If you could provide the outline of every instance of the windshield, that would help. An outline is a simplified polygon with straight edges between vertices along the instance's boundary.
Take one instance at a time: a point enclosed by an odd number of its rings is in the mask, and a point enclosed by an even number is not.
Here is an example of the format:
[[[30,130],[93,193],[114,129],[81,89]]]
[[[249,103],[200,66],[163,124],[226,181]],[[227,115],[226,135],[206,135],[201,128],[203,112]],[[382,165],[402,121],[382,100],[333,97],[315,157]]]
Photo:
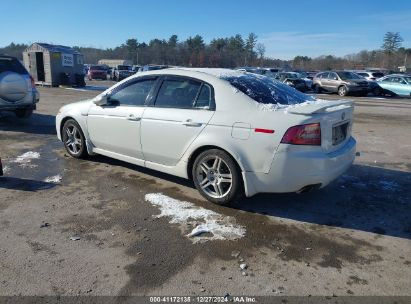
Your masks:
[[[309,75],[305,72],[298,72],[298,73],[300,77],[301,78],[305,78]]]
[[[298,74],[294,73],[286,73],[288,74],[284,74],[286,78],[293,79],[297,79],[299,78]]]
[[[118,70],[131,70],[131,66],[121,65],[119,65],[118,68]]]
[[[355,73],[349,72],[337,72],[337,73],[342,80],[348,80],[357,79],[361,79],[364,78],[360,76]]]
[[[221,78],[226,80],[234,87],[259,103],[268,104],[274,104],[291,105],[316,100],[312,97],[304,94],[286,85],[268,77],[251,74],[246,74],[239,76],[226,76]]]

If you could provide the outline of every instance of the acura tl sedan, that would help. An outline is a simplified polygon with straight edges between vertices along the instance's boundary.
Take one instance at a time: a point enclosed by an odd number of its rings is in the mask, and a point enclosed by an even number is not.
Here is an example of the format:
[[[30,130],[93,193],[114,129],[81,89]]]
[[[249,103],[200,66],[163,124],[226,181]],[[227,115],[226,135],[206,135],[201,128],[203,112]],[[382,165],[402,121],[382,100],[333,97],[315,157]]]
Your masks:
[[[200,193],[211,202],[225,204],[237,199],[243,194],[249,197],[262,192],[304,192],[326,186],[350,167],[355,157],[356,142],[351,135],[353,115],[353,106],[351,101],[325,101],[317,100],[271,78],[246,72],[220,69],[185,69],[181,68],[143,72],[126,79],[110,88],[93,99],[67,105],[60,109],[56,118],[57,133],[71,157],[82,158],[94,154],[100,154],[134,164],[192,180]]]

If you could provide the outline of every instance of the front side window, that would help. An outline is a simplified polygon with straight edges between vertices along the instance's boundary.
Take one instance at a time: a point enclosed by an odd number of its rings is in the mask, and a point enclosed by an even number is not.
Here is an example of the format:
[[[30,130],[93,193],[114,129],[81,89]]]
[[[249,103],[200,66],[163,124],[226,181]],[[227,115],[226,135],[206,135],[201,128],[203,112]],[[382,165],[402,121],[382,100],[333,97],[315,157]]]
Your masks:
[[[117,90],[111,95],[109,99],[110,103],[118,105],[136,106],[140,106],[144,105],[148,95],[154,85],[156,81],[156,78],[152,78],[150,79],[142,80],[135,82],[135,81],[129,84],[124,87]]]
[[[350,72],[342,71],[343,72],[338,72],[338,74],[342,80],[351,80],[360,79],[362,78],[358,75],[354,73]]]
[[[334,80],[338,80],[337,74],[335,73],[330,72],[328,75],[328,79]]]
[[[190,79],[178,78],[173,79],[168,79],[164,80],[159,90],[155,104],[156,107],[185,108],[192,108],[195,104],[196,99],[202,84],[201,82]]]

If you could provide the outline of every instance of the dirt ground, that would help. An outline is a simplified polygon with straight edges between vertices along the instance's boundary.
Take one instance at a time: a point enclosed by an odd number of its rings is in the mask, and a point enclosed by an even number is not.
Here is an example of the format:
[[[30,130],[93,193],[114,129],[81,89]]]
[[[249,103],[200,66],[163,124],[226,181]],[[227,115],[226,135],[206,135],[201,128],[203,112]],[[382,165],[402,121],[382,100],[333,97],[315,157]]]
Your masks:
[[[61,88],[39,88],[41,99],[36,112],[29,120],[17,120],[13,114],[0,113],[0,154],[6,169],[5,176],[0,178],[0,295],[226,295],[320,295],[325,296],[364,295],[411,295],[411,99],[355,98],[355,119],[353,131],[360,154],[349,171],[326,188],[308,194],[261,194],[228,207],[215,206],[201,198],[190,182],[101,156],[78,160],[68,157],[56,136],[54,116],[62,105],[98,95],[100,87],[110,82],[95,82],[90,90],[76,90]],[[234,241],[218,240],[196,243],[185,235],[184,228],[165,217],[157,218],[160,210],[144,199],[146,194],[159,192],[231,218],[246,229],[245,236]],[[27,162],[16,162],[17,157],[29,151],[39,153],[39,157]],[[321,95],[322,99],[336,99],[336,95]],[[246,262],[247,267],[243,272],[238,266]],[[54,176],[61,176],[61,181],[51,181]],[[80,240],[69,240],[76,235]]]

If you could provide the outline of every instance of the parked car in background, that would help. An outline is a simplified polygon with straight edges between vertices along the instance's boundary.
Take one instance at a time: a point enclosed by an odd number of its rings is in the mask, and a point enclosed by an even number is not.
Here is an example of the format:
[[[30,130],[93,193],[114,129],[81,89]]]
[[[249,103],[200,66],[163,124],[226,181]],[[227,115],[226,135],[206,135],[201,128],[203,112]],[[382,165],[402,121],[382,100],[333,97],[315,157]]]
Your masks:
[[[137,74],[110,88],[93,99],[64,106],[59,111],[56,117],[57,136],[63,143],[67,151],[72,157],[79,158],[96,153],[181,177],[192,179],[197,189],[206,199],[219,204],[225,204],[238,198],[244,192],[247,198],[261,192],[304,192],[324,187],[343,173],[351,166],[355,156],[356,142],[351,135],[353,116],[353,106],[351,101],[318,101],[270,78],[238,71],[215,69],[166,69]],[[285,116],[281,107],[288,110]]]
[[[106,80],[107,78],[107,68],[101,65],[91,65],[89,68],[87,75],[88,80],[92,80],[97,79]]]
[[[11,111],[15,113],[18,118],[27,118],[31,116],[36,107],[36,103],[38,103],[40,98],[33,79],[17,58],[0,54],[0,111]]]
[[[118,66],[114,67],[112,72],[111,79],[116,81],[120,81],[134,74],[134,73],[132,70],[132,66],[126,65],[116,65]]]
[[[298,73],[300,78],[304,80],[306,84],[307,90],[311,90],[312,86],[312,79],[308,78],[308,73],[307,73],[303,71],[296,71],[294,72]]]
[[[289,86],[294,88],[302,92],[304,92],[311,88],[306,86],[306,82],[298,73],[292,72],[278,72],[273,78],[288,85]]]
[[[384,76],[385,75],[381,72],[377,72],[363,71],[352,71],[370,81],[374,81]]]
[[[381,88],[383,88],[384,92],[392,95],[396,95],[411,98],[411,75],[401,74],[391,74],[393,75],[388,75],[377,80],[377,82]]]
[[[141,72],[149,71],[160,70],[169,68],[169,66],[165,65],[145,65],[141,67],[140,68],[138,71]]]
[[[365,96],[368,94],[370,87],[369,89],[368,81],[362,77],[354,73],[347,71],[329,71],[318,73],[313,79],[313,87],[316,93],[320,93],[324,91],[329,92],[336,93],[341,96],[345,96],[348,94],[356,94],[361,96]]]
[[[313,80],[313,78],[321,71],[310,71],[306,72],[307,74],[306,78],[307,77],[309,79]]]
[[[132,70],[134,74],[138,72],[141,67],[140,65],[133,65],[132,68]]]

